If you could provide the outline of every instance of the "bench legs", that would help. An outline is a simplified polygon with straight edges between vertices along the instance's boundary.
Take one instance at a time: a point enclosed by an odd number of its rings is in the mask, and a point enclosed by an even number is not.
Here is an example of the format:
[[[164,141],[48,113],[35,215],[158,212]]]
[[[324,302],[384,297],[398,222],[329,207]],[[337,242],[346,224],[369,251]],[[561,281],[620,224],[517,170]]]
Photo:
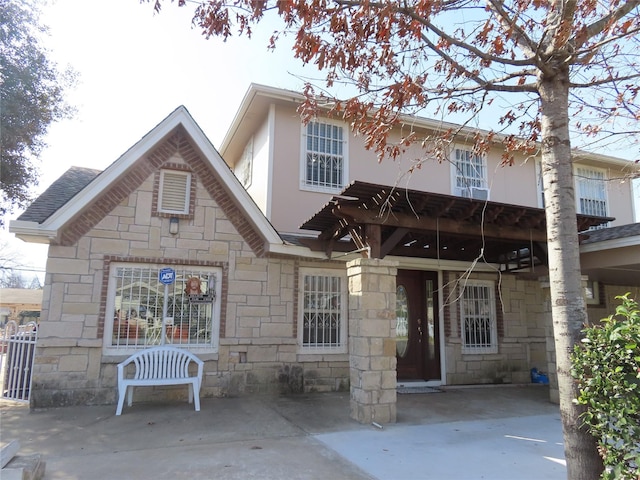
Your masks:
[[[200,411],[200,383],[197,378],[194,382],[189,384],[189,403],[192,403],[193,400],[195,404],[195,411]]]
[[[131,385],[127,385],[118,389],[118,403],[116,412],[116,416],[121,415],[124,403],[125,395],[127,398],[127,404],[130,408],[132,404],[134,387]],[[188,400],[190,404],[194,402],[195,411],[200,411],[200,383],[198,379],[195,379],[195,381],[188,384]]]
[[[126,393],[127,388],[126,386],[124,387],[120,387],[118,390],[118,403],[116,412],[116,416],[117,416],[121,415]],[[131,387],[131,391],[133,390]]]

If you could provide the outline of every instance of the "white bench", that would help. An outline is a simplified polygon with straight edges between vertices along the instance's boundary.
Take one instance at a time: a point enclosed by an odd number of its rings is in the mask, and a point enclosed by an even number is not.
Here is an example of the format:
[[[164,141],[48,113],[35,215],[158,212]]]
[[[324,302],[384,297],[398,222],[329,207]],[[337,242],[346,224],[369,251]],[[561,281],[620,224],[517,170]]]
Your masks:
[[[200,401],[199,397],[202,380],[204,362],[187,350],[167,345],[163,345],[146,349],[133,354],[126,360],[117,365],[118,385],[118,403],[116,415],[121,415],[125,397],[128,388],[128,406],[132,405],[134,386],[155,386],[188,384],[189,390],[189,403],[193,403],[195,398],[195,410],[200,412]],[[197,365],[197,374],[190,375],[189,366],[192,361]],[[135,369],[133,376],[128,376],[126,366],[134,363]]]

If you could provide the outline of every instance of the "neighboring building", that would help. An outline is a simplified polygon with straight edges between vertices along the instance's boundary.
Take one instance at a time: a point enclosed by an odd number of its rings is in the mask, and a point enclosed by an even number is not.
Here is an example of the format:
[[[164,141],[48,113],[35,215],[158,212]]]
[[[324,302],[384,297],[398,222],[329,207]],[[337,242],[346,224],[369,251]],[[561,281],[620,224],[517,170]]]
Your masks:
[[[43,289],[0,288],[0,326],[4,327],[8,321],[12,320],[19,324],[24,324],[32,321],[39,322],[43,295]]]
[[[546,231],[539,168],[534,160],[517,159],[514,167],[499,167],[501,153],[497,148],[484,157],[472,154],[463,130],[451,149],[451,163],[428,162],[408,176],[417,149],[397,161],[378,162],[343,122],[319,118],[305,127],[296,112],[300,94],[252,84],[218,152],[182,106],[172,113],[103,172],[73,167],[36,200],[9,228],[22,240],[50,243],[32,397],[33,406],[116,402],[116,364],[133,351],[166,340],[193,350],[205,361],[204,396],[275,392],[329,391],[351,389],[352,417],[362,421],[395,421],[396,382],[438,384],[530,383],[530,369],[553,371],[554,361],[546,262]],[[584,233],[585,285],[592,320],[613,310],[615,294],[640,291],[640,230],[634,222],[631,182],[613,181],[637,173],[630,161],[582,153],[575,160],[578,225]],[[443,126],[435,122],[412,117],[410,126],[426,135]]]

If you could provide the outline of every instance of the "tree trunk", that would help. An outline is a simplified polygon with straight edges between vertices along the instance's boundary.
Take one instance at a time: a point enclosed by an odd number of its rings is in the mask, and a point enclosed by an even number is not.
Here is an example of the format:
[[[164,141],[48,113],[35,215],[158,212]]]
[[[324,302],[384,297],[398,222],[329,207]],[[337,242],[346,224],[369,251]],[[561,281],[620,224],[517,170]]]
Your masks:
[[[568,480],[598,479],[604,467],[597,452],[595,440],[582,426],[580,415],[583,409],[572,402],[578,396],[578,388],[572,377],[570,356],[574,346],[582,338],[582,329],[587,319],[581,276],[575,200],[568,118],[568,96],[569,92],[568,69],[556,70],[552,78],[540,77],[538,82],[541,104],[542,165],[549,257],[549,269],[551,302],[561,417],[563,428]]]

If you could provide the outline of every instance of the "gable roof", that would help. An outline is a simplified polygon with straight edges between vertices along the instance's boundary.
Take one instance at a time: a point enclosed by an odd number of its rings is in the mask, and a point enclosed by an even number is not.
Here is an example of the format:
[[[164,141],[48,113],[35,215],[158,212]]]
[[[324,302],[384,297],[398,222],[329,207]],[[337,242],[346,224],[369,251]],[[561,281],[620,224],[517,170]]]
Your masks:
[[[207,180],[231,199],[225,206],[241,214],[243,235],[251,234],[254,243],[253,247],[265,251],[273,249],[280,252],[283,241],[215,149],[184,106],[180,106],[162,121],[105,170],[101,173],[95,170],[74,167],[68,171],[53,184],[16,220],[11,222],[9,230],[25,241],[42,243],[69,244],[94,225],[160,165],[163,157],[170,148],[186,148],[192,161],[199,160],[200,175],[212,173]],[[236,220],[240,215],[233,215]],[[94,211],[88,212],[91,207]]]
[[[635,223],[611,227],[590,231],[586,235],[586,239],[582,242],[584,245],[613,240],[619,240],[631,237],[640,237],[640,222]]]
[[[588,236],[580,246],[582,273],[588,275],[590,280],[595,280],[613,285],[637,285],[640,278],[640,222],[622,225],[586,232],[584,235]]]
[[[17,219],[18,221],[42,223],[72,198],[98,176],[102,172],[99,170],[73,166],[68,170],[48,187]]]

